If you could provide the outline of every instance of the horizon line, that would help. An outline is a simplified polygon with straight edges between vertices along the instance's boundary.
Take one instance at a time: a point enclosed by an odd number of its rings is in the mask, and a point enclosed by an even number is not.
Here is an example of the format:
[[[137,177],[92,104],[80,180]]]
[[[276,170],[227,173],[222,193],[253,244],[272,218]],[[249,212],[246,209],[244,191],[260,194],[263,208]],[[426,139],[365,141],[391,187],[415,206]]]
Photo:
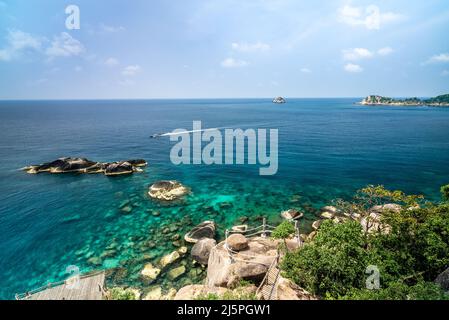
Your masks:
[[[249,100],[264,100],[266,99],[271,100],[275,97],[210,97],[188,98],[172,98],[162,97],[160,98],[21,98],[8,98],[4,99],[0,98],[0,102],[11,101],[75,101],[131,101],[165,100],[230,100],[234,99]],[[285,99],[362,99],[368,96],[327,96],[321,97],[317,96],[303,97],[293,97],[281,96]],[[386,96],[384,97],[399,98],[404,98],[410,96]],[[429,98],[434,96],[414,96],[420,98]]]

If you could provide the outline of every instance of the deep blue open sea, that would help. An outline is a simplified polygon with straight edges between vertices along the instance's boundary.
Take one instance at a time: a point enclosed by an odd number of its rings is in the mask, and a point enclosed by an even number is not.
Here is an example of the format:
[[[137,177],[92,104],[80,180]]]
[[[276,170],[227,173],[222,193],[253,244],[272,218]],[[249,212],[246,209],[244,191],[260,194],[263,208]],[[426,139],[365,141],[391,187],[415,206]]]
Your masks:
[[[249,224],[260,223],[260,216],[266,216],[272,224],[280,221],[279,212],[294,207],[304,210],[306,215],[302,228],[307,229],[319,208],[337,198],[348,198],[358,189],[368,184],[382,184],[389,188],[423,194],[433,200],[439,200],[439,186],[449,183],[449,108],[405,107],[366,107],[353,104],[360,99],[290,99],[286,105],[275,105],[268,99],[227,100],[69,101],[0,102],[0,299],[13,299],[15,294],[64,278],[67,265],[77,265],[81,270],[114,269],[108,276],[109,285],[132,285],[146,290],[149,285],[141,281],[139,274],[145,262],[156,263],[161,256],[176,249],[176,233],[182,237],[192,226],[204,220],[214,219],[219,227],[218,239],[222,237],[224,228],[241,223],[240,217],[247,216]],[[168,138],[148,139],[151,134],[171,131],[178,128],[192,129],[192,120],[201,120],[205,128],[227,127],[234,128],[279,128],[279,170],[276,176],[258,176],[258,166],[242,165],[238,166],[172,165],[169,157],[172,144]],[[109,178],[102,175],[47,174],[29,175],[17,169],[25,166],[53,160],[63,156],[81,156],[97,161],[110,161],[143,158],[150,162],[144,172],[124,177]],[[193,194],[182,204],[164,206],[149,199],[146,194],[149,184],[161,179],[175,179],[192,188]],[[163,273],[157,282],[164,290],[202,280],[205,270],[193,267],[191,259],[187,257],[176,263],[187,266],[187,273],[174,282],[169,281]],[[130,214],[124,215],[118,207],[129,201],[133,209]]]

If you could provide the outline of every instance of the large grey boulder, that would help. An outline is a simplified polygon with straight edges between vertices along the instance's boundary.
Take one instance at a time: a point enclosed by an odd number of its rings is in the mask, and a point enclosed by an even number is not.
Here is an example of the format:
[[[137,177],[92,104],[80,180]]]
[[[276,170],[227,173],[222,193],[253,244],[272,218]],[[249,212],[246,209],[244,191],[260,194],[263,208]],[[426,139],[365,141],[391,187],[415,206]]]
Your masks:
[[[216,241],[214,239],[204,238],[195,243],[191,250],[191,255],[194,260],[203,265],[207,265],[209,260],[210,252],[215,245],[216,245]]]
[[[266,273],[273,260],[277,258],[278,251],[277,251],[280,241],[267,238],[258,237],[248,240],[248,247],[230,256],[229,252],[226,248],[225,241],[221,242],[211,250],[208,265],[206,282],[208,286],[215,287],[231,287],[241,280],[246,280],[261,281]]]

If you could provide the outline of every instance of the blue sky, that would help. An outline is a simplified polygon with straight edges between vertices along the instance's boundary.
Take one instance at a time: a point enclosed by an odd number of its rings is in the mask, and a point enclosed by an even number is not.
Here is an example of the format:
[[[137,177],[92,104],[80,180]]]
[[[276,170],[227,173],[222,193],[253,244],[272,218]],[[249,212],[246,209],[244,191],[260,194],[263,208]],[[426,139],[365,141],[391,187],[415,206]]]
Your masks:
[[[192,0],[94,0],[67,1],[57,0],[0,0],[0,99],[203,98],[268,97],[280,95],[290,97],[355,97],[377,94],[389,96],[432,96],[449,92],[449,2],[445,0],[408,1],[402,0],[365,1],[329,0],[308,1],[292,0],[210,0],[206,1]],[[78,5],[81,15],[80,30],[67,30],[65,8],[71,4]]]

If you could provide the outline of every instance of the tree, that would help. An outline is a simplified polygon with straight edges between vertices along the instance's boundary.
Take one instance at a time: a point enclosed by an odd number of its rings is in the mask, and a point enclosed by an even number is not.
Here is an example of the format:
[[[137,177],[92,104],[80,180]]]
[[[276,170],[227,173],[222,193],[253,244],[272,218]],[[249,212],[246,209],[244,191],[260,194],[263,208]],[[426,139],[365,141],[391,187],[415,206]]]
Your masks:
[[[291,222],[286,220],[276,227],[273,231],[271,235],[271,237],[275,238],[276,239],[283,239],[285,248],[288,252],[288,249],[286,241],[291,235],[295,234],[296,230],[294,226],[293,226]]]
[[[442,194],[443,199],[447,201],[449,201],[449,183],[448,185],[442,186],[440,190]]]
[[[358,213],[363,217],[369,217],[372,206],[392,202],[400,204],[402,209],[398,210],[383,211],[379,215],[381,224],[388,226],[388,232],[368,232],[364,230],[358,220],[349,220],[339,225],[331,221],[325,221],[321,226],[314,240],[306,244],[295,252],[287,253],[280,266],[285,276],[289,278],[297,284],[314,293],[330,299],[349,298],[384,299],[422,299],[427,297],[448,298],[441,294],[440,288],[432,283],[437,276],[449,266],[449,202],[438,203],[424,202],[422,196],[407,195],[400,191],[389,191],[382,187],[370,186],[359,191],[353,201],[340,201],[343,205],[338,208],[345,213]],[[381,290],[372,293],[366,289],[365,272],[368,265],[375,265],[380,271]]]

